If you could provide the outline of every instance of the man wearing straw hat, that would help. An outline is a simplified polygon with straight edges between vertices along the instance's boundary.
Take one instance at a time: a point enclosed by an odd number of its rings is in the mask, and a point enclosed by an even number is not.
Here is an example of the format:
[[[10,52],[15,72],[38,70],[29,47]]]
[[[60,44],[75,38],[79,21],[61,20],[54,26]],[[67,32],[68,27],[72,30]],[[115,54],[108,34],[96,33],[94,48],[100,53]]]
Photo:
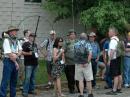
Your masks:
[[[18,40],[17,42],[17,32],[19,29],[15,27],[11,26],[10,26],[6,32],[9,36],[9,38],[5,38],[3,44],[3,51],[4,55],[3,64],[4,64],[3,69],[3,76],[0,88],[0,97],[6,97],[7,91],[8,82],[10,82],[10,97],[16,97],[16,87],[18,72],[19,66],[17,62],[17,58],[21,55],[21,51],[22,49],[20,44]]]

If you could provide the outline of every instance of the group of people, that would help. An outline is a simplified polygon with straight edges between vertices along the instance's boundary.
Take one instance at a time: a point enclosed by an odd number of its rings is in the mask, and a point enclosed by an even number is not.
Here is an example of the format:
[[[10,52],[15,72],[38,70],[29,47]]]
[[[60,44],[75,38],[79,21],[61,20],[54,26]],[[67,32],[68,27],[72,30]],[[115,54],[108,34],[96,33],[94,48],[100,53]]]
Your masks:
[[[20,71],[19,73],[19,77],[21,81],[23,79],[22,76],[24,71],[25,71],[23,86],[22,96],[27,97],[28,95],[28,93],[33,94],[35,93],[35,74],[38,64],[38,50],[37,45],[34,40],[35,40],[36,35],[30,31],[29,30],[25,30],[24,33],[24,38],[19,40],[17,36],[17,31],[19,31],[19,29],[13,26],[10,26],[7,31],[6,31],[2,33],[3,43],[3,70],[2,79],[0,87],[0,97],[5,97],[7,96],[7,92],[8,84],[10,85],[10,97],[16,97],[16,87],[18,75],[18,71]]]
[[[12,26],[2,34],[3,40],[3,56],[4,54],[3,61],[3,77],[1,82],[0,91],[0,97],[6,97],[7,93],[7,87],[10,82],[10,97],[16,97],[16,87],[18,72],[19,70],[19,77],[21,81],[23,87],[22,94],[24,97],[28,97],[28,94],[35,94],[35,74],[37,69],[39,56],[38,51],[41,51],[44,57],[46,61],[46,65],[48,76],[48,86],[54,85],[55,93],[55,97],[65,97],[61,90],[61,76],[64,71],[68,82],[68,86],[69,92],[73,94],[76,92],[75,86],[76,84],[77,90],[80,94],[79,97],[84,97],[84,91],[86,87],[88,91],[88,97],[94,97],[92,90],[94,88],[98,88],[96,78],[98,70],[98,66],[101,70],[101,78],[106,81],[106,86],[103,88],[109,88],[113,89],[105,94],[110,95],[117,95],[118,93],[122,93],[121,88],[122,90],[122,76],[123,74],[123,84],[126,88],[130,87],[130,68],[129,64],[130,58],[130,33],[128,33],[128,38],[123,41],[124,45],[124,66],[122,74],[121,61],[121,56],[118,56],[118,52],[119,47],[118,46],[120,41],[117,35],[119,31],[114,27],[110,27],[107,34],[106,38],[102,39],[100,43],[96,41],[96,33],[91,32],[87,35],[86,33],[82,33],[78,36],[76,32],[73,30],[68,31],[67,37],[66,39],[61,37],[56,37],[56,33],[54,30],[50,31],[50,37],[46,39],[38,47],[35,41],[36,35],[29,30],[24,30],[24,35],[25,37],[19,40],[17,37],[17,32],[19,29]],[[23,72],[25,73],[24,78],[24,82],[23,79]],[[42,52],[42,48],[45,48],[44,52]]]

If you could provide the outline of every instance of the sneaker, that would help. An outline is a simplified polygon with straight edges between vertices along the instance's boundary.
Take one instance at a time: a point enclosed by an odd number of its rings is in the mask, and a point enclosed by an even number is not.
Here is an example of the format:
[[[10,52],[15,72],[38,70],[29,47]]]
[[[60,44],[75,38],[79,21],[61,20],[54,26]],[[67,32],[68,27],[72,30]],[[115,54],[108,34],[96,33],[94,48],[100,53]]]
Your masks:
[[[112,90],[112,91],[106,93],[106,95],[117,95],[117,92]]]
[[[28,97],[28,95],[26,93],[22,93],[22,96],[24,97]]]
[[[125,84],[124,87],[126,88],[130,88],[130,86],[127,84]]]
[[[116,93],[122,93],[121,89],[117,89]]]
[[[93,94],[88,94],[88,97],[94,97]]]
[[[34,91],[30,91],[27,93],[35,95],[38,94]]]
[[[71,94],[75,94],[75,91],[74,90],[70,90],[69,93]]]
[[[49,80],[48,85],[50,85],[51,87],[52,84]]]
[[[23,86],[20,86],[20,90],[23,90]]]
[[[84,97],[84,95],[80,95],[77,97]]]

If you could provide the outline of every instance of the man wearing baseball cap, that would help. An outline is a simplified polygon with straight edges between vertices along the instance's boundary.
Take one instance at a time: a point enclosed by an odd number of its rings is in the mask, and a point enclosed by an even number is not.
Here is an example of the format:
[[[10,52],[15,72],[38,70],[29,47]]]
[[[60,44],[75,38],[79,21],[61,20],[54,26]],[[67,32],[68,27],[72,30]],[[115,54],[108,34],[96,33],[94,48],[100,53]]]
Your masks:
[[[3,76],[0,89],[0,97],[6,97],[7,95],[7,91],[8,81],[10,84],[10,97],[16,97],[16,86],[18,73],[19,65],[17,62],[18,57],[21,55],[21,51],[22,49],[20,44],[18,40],[17,42],[17,32],[19,29],[13,26],[10,26],[6,32],[9,36],[9,37],[4,39],[3,46],[3,51],[4,55],[3,64],[4,64],[3,69]]]
[[[99,59],[100,52],[100,48],[98,42],[96,42],[96,34],[93,32],[92,31],[89,35],[89,39],[92,49],[92,59],[91,59],[93,74],[93,78],[94,78],[92,82],[93,89],[94,88],[96,88],[96,79],[97,67],[97,63]]]
[[[52,29],[49,33],[49,35],[50,33],[49,38],[45,39],[40,45],[42,51],[43,48],[45,48],[45,52],[43,53],[46,61],[46,65],[48,76],[48,83],[47,88],[50,88],[51,87],[53,83],[51,75],[52,67],[52,63],[51,65],[52,61],[52,56],[53,46],[56,36],[56,32],[53,30]]]
[[[23,50],[22,53],[24,56],[25,73],[25,77],[23,87],[23,91],[22,95],[25,97],[29,96],[28,95],[28,93],[31,94],[35,94],[35,82],[34,84],[35,80],[35,75],[38,64],[38,50],[37,45],[34,41],[35,37],[36,37],[35,33],[30,33],[29,38],[29,40],[22,45]]]

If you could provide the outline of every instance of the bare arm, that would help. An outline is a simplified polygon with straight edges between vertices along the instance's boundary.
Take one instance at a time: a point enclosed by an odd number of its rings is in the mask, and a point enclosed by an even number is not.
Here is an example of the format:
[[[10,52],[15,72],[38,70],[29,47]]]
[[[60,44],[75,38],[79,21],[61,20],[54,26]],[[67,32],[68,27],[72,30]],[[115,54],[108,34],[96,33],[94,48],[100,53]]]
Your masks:
[[[29,52],[22,51],[22,53],[25,57],[26,56],[32,55],[32,52],[31,51]]]
[[[91,62],[92,54],[90,51],[88,57],[88,62]]]
[[[55,47],[53,50],[53,60],[54,62],[61,56],[62,52],[61,50],[59,54],[58,51]]]

